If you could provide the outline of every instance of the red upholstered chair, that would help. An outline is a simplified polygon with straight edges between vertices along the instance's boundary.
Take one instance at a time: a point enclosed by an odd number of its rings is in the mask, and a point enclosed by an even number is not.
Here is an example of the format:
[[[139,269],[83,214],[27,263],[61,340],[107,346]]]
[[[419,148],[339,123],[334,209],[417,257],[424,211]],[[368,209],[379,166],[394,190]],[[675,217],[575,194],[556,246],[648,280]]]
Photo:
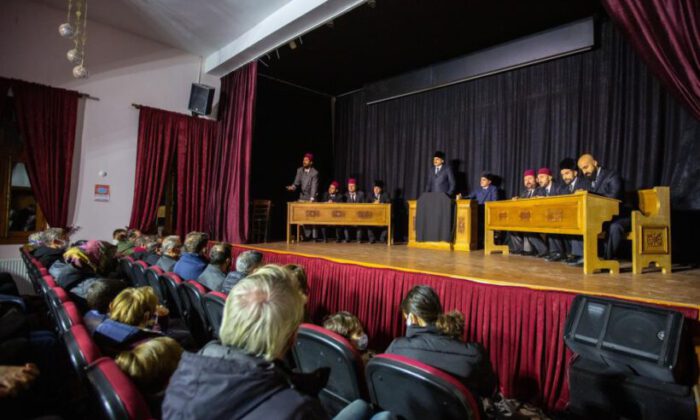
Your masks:
[[[62,305],[56,306],[56,321],[59,333],[63,334],[70,330],[74,326],[81,325],[83,324],[82,317],[76,305],[72,302],[63,302]]]
[[[84,325],[74,325],[62,336],[65,343],[69,357],[73,366],[81,379],[84,377],[86,368],[102,356],[97,344],[95,343]]]
[[[39,284],[40,292],[41,295],[45,296],[46,294],[51,288],[58,287],[58,285],[55,280],[51,275],[47,274],[39,278],[37,282]]]
[[[214,291],[215,292],[210,292],[205,295],[202,300],[204,310],[210,330],[212,336],[217,339],[219,338],[219,330],[222,322],[223,312],[227,296],[226,294]]]
[[[164,289],[164,285],[161,283],[160,276],[164,274],[164,271],[160,267],[156,266],[151,266],[144,271],[144,277],[146,281],[146,284],[152,287],[159,301],[162,305],[166,306],[166,294]]]
[[[388,354],[375,355],[366,366],[366,374],[370,397],[373,404],[383,410],[387,410],[398,417],[406,420],[445,419],[481,419],[480,404],[470,391],[459,381],[445,372],[404,356]]]
[[[182,312],[182,316],[191,334],[198,345],[203,345],[210,340],[208,321],[205,314],[202,300],[204,295],[209,291],[206,287],[194,280],[188,280],[178,285],[178,290],[180,297]]]
[[[112,359],[103,356],[88,367],[86,373],[92,389],[99,402],[103,417],[109,420],[143,420],[152,418],[149,408],[143,396],[130,379],[123,373]]]
[[[55,287],[50,289],[49,289],[45,296],[45,300],[48,308],[49,308],[49,314],[56,324],[58,326],[58,321],[57,308],[61,306],[64,302],[68,302],[71,300],[65,290],[60,287]]]
[[[318,396],[326,410],[332,417],[354,400],[365,397],[367,393],[364,380],[362,356],[347,339],[340,335],[316,325],[304,323],[299,328],[296,341],[293,350],[294,359],[296,366],[301,372],[308,373],[320,368],[327,367],[332,370],[327,384]]]
[[[133,283],[134,287],[148,286],[148,284],[145,276],[145,272],[148,268],[148,263],[139,260],[132,263],[131,266],[131,276]]]
[[[170,310],[170,316],[176,318],[183,318],[183,305],[181,301],[179,291],[178,292],[179,286],[183,281],[177,274],[170,272],[166,272],[160,276],[161,283],[163,284],[165,292],[165,301],[164,305]]]

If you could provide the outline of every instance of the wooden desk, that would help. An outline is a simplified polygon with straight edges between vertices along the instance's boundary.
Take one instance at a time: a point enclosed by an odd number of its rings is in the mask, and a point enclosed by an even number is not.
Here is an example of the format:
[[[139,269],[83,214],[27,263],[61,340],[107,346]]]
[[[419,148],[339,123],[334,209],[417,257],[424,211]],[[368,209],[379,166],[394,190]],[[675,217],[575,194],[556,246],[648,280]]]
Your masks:
[[[578,191],[573,194],[558,196],[487,202],[485,212],[485,255],[500,251],[507,255],[509,250],[506,245],[494,245],[494,231],[512,231],[574,235],[582,235],[584,243],[584,274],[591,274],[597,270],[608,269],[612,275],[619,273],[619,262],[612,260],[601,260],[598,256],[598,236],[602,231],[602,225],[618,214],[620,201],[600,196],[583,191]]]
[[[387,245],[391,245],[392,240],[391,219],[391,204],[357,203],[335,203],[313,202],[289,202],[287,214],[287,243],[291,242],[291,225],[297,224],[297,238],[299,238],[299,227],[304,224],[313,225],[370,226],[383,226],[387,228]]]
[[[415,220],[416,216],[417,200],[408,200],[409,208],[409,227],[408,246],[417,248],[432,249],[454,250],[459,251],[469,251],[477,249],[478,231],[478,203],[474,200],[461,199],[456,201],[455,236],[453,243],[445,242],[416,242]]]

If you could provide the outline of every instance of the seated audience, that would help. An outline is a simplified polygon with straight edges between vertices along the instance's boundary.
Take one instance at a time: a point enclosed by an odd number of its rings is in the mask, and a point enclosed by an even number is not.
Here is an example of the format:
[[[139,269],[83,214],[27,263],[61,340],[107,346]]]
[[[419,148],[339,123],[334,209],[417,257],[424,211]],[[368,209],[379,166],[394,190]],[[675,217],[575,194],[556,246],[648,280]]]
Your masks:
[[[88,331],[92,334],[102,322],[106,319],[109,312],[109,308],[112,301],[127,287],[126,283],[119,279],[107,278],[100,278],[89,287],[86,296],[86,300],[88,312],[83,317],[84,323]]]
[[[128,240],[128,230],[120,228],[113,231],[113,239],[112,243],[117,246],[117,250],[118,254],[123,255],[131,255],[133,252],[134,244]]]
[[[288,264],[283,267],[289,272],[292,283],[297,290],[302,294],[304,301],[304,305],[305,311],[303,320],[306,322],[310,322],[310,318],[306,309],[306,304],[308,301],[309,289],[307,280],[307,276],[303,267],[299,265],[295,264]]]
[[[164,238],[161,247],[161,255],[156,264],[159,267],[166,272],[172,272],[174,266],[179,258],[181,250],[182,244],[179,236],[175,235],[171,235]]]
[[[151,329],[158,330],[158,317],[168,315],[168,310],[158,304],[158,299],[153,289],[149,286],[135,288],[127,288],[121,291],[112,301],[109,306],[109,318],[117,322],[145,329]]]
[[[207,263],[203,256],[206,251],[206,247],[208,240],[208,234],[200,232],[191,232],[186,237],[182,254],[180,258],[173,268],[173,272],[179,276],[184,280],[197,279],[201,273],[205,270]]]
[[[262,265],[262,260],[263,256],[260,252],[252,250],[242,252],[238,257],[237,256],[235,271],[228,273],[221,287],[220,291],[227,294],[240,280],[253,273],[258,267]]]
[[[17,396],[21,392],[27,390],[35,381],[39,375],[39,369],[34,363],[28,363],[23,366],[0,366],[0,399]]]
[[[79,246],[73,247],[69,249],[64,253],[63,258],[66,264],[55,277],[57,283],[63,288],[78,297],[84,299],[91,284],[95,282],[99,276],[111,276],[116,267],[116,262],[115,257],[116,247],[106,242],[92,240],[86,242]]]
[[[115,362],[119,367],[135,384],[147,401],[152,415],[156,418],[161,418],[161,406],[165,390],[173,373],[177,367],[183,352],[183,347],[170,337],[156,337],[141,343],[132,349],[118,354],[115,358]]]
[[[155,265],[161,256],[157,252],[160,246],[160,243],[155,235],[144,235],[136,239],[134,251],[132,257],[136,259],[141,260],[147,263],[149,267]],[[143,247],[143,251],[139,250]]]
[[[415,286],[402,301],[401,308],[407,324],[406,337],[396,338],[387,349],[386,353],[397,354],[414,359],[442,370],[452,375],[463,383],[474,393],[482,397],[489,397],[493,395],[496,385],[496,379],[487,354],[483,347],[477,343],[466,343],[454,337],[463,327],[464,318],[450,314],[444,314],[439,298],[433,289],[427,286]]]
[[[361,355],[364,363],[367,363],[370,358],[374,356],[374,352],[368,350],[368,338],[359,319],[354,315],[346,311],[341,311],[327,317],[324,321],[323,327],[328,330],[332,331],[346,338]]]
[[[42,243],[33,252],[33,256],[38,259],[43,266],[48,268],[56,261],[60,259],[62,255],[65,251],[66,243],[68,239],[64,230],[60,228],[48,228],[42,234]]]
[[[38,248],[43,245],[44,239],[44,231],[42,231],[33,233],[28,236],[28,242],[22,248],[31,254]]]
[[[221,289],[229,269],[231,261],[231,256],[232,250],[230,245],[225,243],[220,243],[215,245],[210,249],[209,258],[209,263],[204,271],[198,276],[197,281],[209,289],[217,291]]]

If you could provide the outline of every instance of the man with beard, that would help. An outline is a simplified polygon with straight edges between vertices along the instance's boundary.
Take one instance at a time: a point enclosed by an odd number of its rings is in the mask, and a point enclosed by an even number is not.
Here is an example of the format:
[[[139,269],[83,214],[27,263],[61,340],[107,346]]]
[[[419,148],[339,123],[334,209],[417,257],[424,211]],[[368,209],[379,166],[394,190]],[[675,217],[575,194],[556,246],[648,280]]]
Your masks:
[[[319,173],[313,166],[313,161],[314,157],[312,153],[307,153],[303,156],[302,166],[297,169],[296,175],[293,183],[285,188],[289,191],[293,191],[300,190],[299,201],[316,201],[317,199],[319,179]],[[304,226],[304,235],[306,239],[316,239],[318,235],[318,230],[309,226]]]
[[[327,192],[323,194],[322,202],[333,203],[340,203],[345,201],[345,197],[339,191],[339,183],[336,181],[332,181],[329,187]],[[338,226],[335,229],[336,238],[336,242],[341,242],[342,238],[342,228]],[[321,227],[322,241],[327,242],[328,227]]]
[[[623,181],[619,174],[612,170],[600,166],[596,159],[590,154],[583,154],[578,161],[578,166],[585,177],[589,182],[587,190],[592,193],[615,199],[622,200],[624,195]],[[604,255],[604,259],[612,259],[616,256],[620,246],[630,228],[630,223],[629,211],[623,206],[620,207],[620,215],[615,217],[607,226],[606,230],[607,234],[607,238]],[[568,263],[571,265],[583,266],[583,259],[582,257]],[[575,252],[572,247],[572,254]]]
[[[510,252],[514,254],[527,255],[536,255],[539,257],[543,257],[547,255],[547,246],[538,233],[528,233],[508,232],[508,239]],[[535,169],[527,169],[523,175],[523,184],[525,188],[521,193],[519,197],[514,197],[513,199],[531,198],[544,195],[542,189],[537,186]]]

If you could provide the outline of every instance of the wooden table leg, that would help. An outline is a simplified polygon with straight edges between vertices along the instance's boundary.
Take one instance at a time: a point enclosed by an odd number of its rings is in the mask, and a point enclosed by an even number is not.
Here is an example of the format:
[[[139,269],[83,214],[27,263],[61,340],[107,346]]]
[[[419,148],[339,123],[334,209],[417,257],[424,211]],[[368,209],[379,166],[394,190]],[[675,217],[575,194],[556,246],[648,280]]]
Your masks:
[[[507,245],[495,245],[495,234],[494,230],[490,229],[485,229],[484,251],[485,255],[488,255],[499,251],[503,253],[503,255],[509,255],[509,249]]]
[[[607,269],[612,274],[619,274],[619,262],[614,260],[603,260],[598,257],[598,232],[588,232],[584,237],[584,251],[583,249],[584,257],[584,274],[592,274],[599,270]]]

